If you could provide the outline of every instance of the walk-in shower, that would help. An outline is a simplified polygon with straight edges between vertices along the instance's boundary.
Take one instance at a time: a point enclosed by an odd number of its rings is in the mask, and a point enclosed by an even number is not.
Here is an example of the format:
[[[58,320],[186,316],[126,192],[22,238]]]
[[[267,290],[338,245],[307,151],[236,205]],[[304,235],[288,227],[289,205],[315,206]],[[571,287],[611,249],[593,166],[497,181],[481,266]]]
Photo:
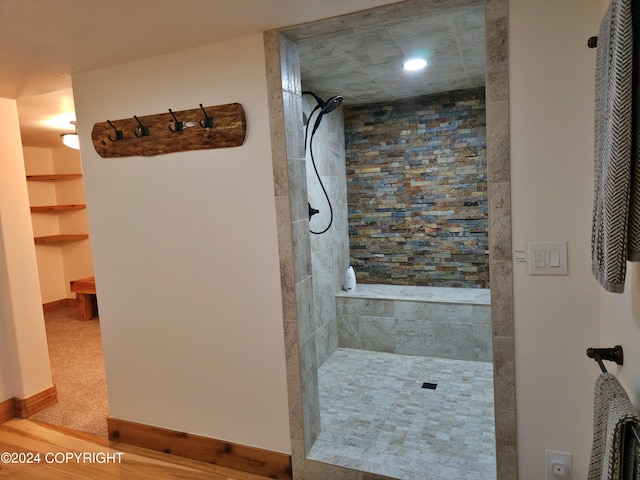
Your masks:
[[[398,478],[419,478],[429,466],[431,478],[454,478],[475,474],[477,480],[495,479],[491,310],[488,287],[487,249],[485,124],[482,120],[484,97],[482,88],[465,93],[368,105],[342,105],[338,113],[325,117],[314,132],[312,162],[307,151],[307,187],[309,198],[319,199],[330,193],[336,225],[321,239],[311,235],[314,315],[316,353],[322,427],[308,458]],[[355,295],[341,291],[343,271],[350,262],[360,274]],[[302,101],[309,131],[313,131],[315,113],[321,109],[312,101]],[[405,132],[395,132],[383,122],[385,115],[401,120]],[[394,197],[401,189],[411,200],[401,202]],[[437,472],[454,472],[452,477],[437,477]],[[439,136],[437,147],[425,138]],[[444,408],[445,402],[454,399],[455,408]],[[423,388],[425,384],[437,385],[433,392]],[[452,133],[445,133],[442,123],[448,123]],[[445,206],[456,219],[447,219]],[[353,372],[368,372],[364,379]],[[451,196],[442,194],[447,187]]]
[[[349,232],[351,219],[349,214],[339,207],[335,213],[334,226],[326,235],[318,236],[311,236],[310,240],[311,246],[311,261],[312,281],[308,282],[309,286],[313,288],[313,295],[308,297],[298,295],[298,300],[309,306],[309,310],[302,311],[298,308],[298,317],[300,333],[301,349],[306,348],[306,344],[314,344],[313,353],[303,353],[307,350],[301,350],[301,355],[305,355],[301,365],[304,369],[308,366],[320,367],[319,378],[323,377],[322,365],[331,365],[334,359],[345,356],[341,352],[358,350],[364,352],[363,355],[368,355],[369,350],[362,350],[354,348],[343,349],[338,347],[337,331],[338,327],[338,311],[343,307],[336,307],[336,289],[339,293],[344,271],[344,266],[349,264],[349,245],[344,246],[341,242],[331,238],[336,232]],[[341,106],[346,107],[353,105],[352,98],[354,94],[365,96],[370,85],[367,81],[362,81],[357,84],[352,84],[350,88],[344,88],[338,84],[329,85],[321,87],[313,83],[304,83],[308,66],[305,62],[304,58],[308,51],[305,42],[314,37],[322,38],[323,45],[315,49],[315,56],[313,61],[317,71],[334,72],[339,76],[350,69],[359,68],[358,65],[362,65],[366,55],[359,55],[357,51],[352,51],[350,56],[351,62],[345,62],[341,65],[331,66],[329,57],[337,47],[331,36],[326,33],[319,33],[318,27],[315,25],[307,30],[303,27],[286,31],[285,35],[297,45],[301,60],[301,68],[304,90],[318,92],[321,96],[326,98],[334,92],[339,91],[344,95],[345,100]],[[327,192],[335,205],[342,202],[339,196],[343,195],[340,178],[343,174],[343,170],[349,168],[347,159],[341,151],[340,142],[336,140],[336,136],[344,133],[344,117],[340,118],[334,114],[323,119],[316,132],[317,137],[314,143],[314,156],[323,157],[326,152],[336,161],[326,165],[317,165],[318,174],[322,177]],[[373,38],[375,34],[371,33],[375,24],[385,24],[385,28],[396,28],[393,37],[397,38],[403,34],[399,30],[400,21],[388,22],[391,8],[381,12],[381,16],[377,16],[370,11],[361,16],[347,17],[343,23],[349,26],[342,31],[350,31],[350,40],[358,39],[360,47],[373,45]],[[411,30],[414,35],[423,28],[435,23],[450,26],[463,19],[469,36],[474,38],[473,43],[478,45],[483,44],[484,31],[480,32],[475,32],[476,21],[469,17],[452,19],[450,16],[445,23],[437,14],[455,15],[453,6],[449,9],[441,9],[437,12],[433,12],[437,18],[430,20],[420,14],[416,15],[415,7],[404,20],[413,24]],[[303,376],[305,398],[303,408],[305,412],[305,419],[313,417],[313,409],[318,407],[308,394],[310,384],[305,376]],[[315,425],[305,425],[305,449],[308,453],[308,448],[312,445],[318,434],[322,435]],[[309,182],[307,182],[308,193],[311,204],[320,204],[325,193],[320,188],[318,192],[313,192]],[[437,386],[431,393],[441,394],[443,385],[447,382],[433,381],[429,378],[422,378],[420,383],[419,388],[424,384],[437,384]],[[428,232],[433,238],[446,236],[437,221],[432,223]],[[445,82],[455,89],[458,81],[462,81],[463,77],[454,75]],[[378,317],[382,324],[386,322],[394,322],[401,316],[392,314],[388,317],[382,316]],[[377,61],[383,65],[382,57],[389,54],[389,50],[377,49]],[[430,424],[429,431],[440,437],[446,436],[446,430],[438,433],[435,424]],[[483,2],[469,1],[469,5],[477,10],[483,11]],[[365,270],[359,266],[360,278],[360,285],[367,282]],[[326,476],[315,476],[309,471],[321,471],[314,465],[312,469],[307,471],[311,478],[331,478]],[[361,35],[357,32],[358,26],[364,26],[370,29],[368,33]],[[346,465],[328,458],[320,461],[327,464],[340,465]],[[396,301],[396,306],[391,308],[397,309],[400,304],[404,309],[409,302],[405,300]],[[373,116],[365,127],[375,128],[377,119]],[[484,457],[483,464],[487,466],[495,463],[490,456]],[[361,464],[348,467],[359,470],[373,471]],[[458,478],[456,477],[437,477],[435,470],[427,472],[423,471],[422,474],[428,473],[433,478]],[[387,239],[382,241],[392,242],[394,237],[390,235],[381,235],[377,238]],[[390,358],[385,355],[406,355],[386,352],[370,352],[376,354],[382,353],[385,358]],[[398,478],[406,478],[399,473],[393,474],[389,472],[383,474]],[[303,105],[308,108],[309,113],[318,102],[312,100],[312,104]],[[491,376],[491,362],[477,362],[483,364],[488,368],[490,378]],[[471,464],[465,463],[464,467],[470,472],[476,471]],[[468,376],[464,375],[460,378],[460,385],[464,387],[464,382],[468,381]],[[456,319],[449,319],[449,323],[454,324],[458,323],[461,328],[465,322],[456,322]],[[427,323],[426,325],[421,325],[428,335],[428,329],[435,327]],[[338,447],[345,451],[354,445],[349,444]],[[373,61],[369,65],[373,71],[375,61],[370,55],[368,59]],[[488,438],[484,437],[481,444],[493,443]],[[364,395],[373,394],[373,382],[369,386],[369,392]],[[392,217],[397,212],[389,210],[385,213]],[[476,478],[491,478],[490,470],[486,476],[479,476]],[[483,423],[482,431],[489,432],[487,425]],[[490,416],[484,416],[481,423],[490,420]],[[386,66],[390,79],[392,76],[390,67]],[[488,253],[487,249],[483,249],[482,255],[486,257]],[[308,178],[317,174],[312,171],[308,173]],[[323,145],[327,149],[321,152],[319,145]],[[475,156],[475,152],[469,152],[468,158]],[[378,190],[386,188],[386,185],[378,185]],[[481,450],[478,454],[482,457],[484,453],[491,453]],[[311,119],[309,129],[316,123]],[[376,303],[369,299],[364,302],[371,304]],[[485,322],[481,326],[491,330]],[[436,455],[433,463],[437,463],[437,459],[441,455]],[[454,421],[458,421],[463,415],[458,415]],[[446,75],[436,75],[444,80]],[[484,359],[491,356],[486,351]],[[338,385],[334,385],[334,392],[337,392]],[[415,447],[414,452],[420,451],[420,447]],[[307,158],[307,162],[311,170],[311,162]],[[360,251],[367,251],[369,248],[361,248]],[[376,169],[376,165],[365,168]],[[316,223],[320,217],[314,215]],[[418,328],[418,324],[414,322],[413,327]],[[344,198],[348,195],[345,187]],[[491,380],[487,380],[486,384],[491,385]],[[333,33],[337,30],[326,30]],[[300,178],[299,174],[296,174],[296,179]],[[320,210],[328,210],[321,206]],[[377,328],[373,321],[373,329]],[[324,398],[321,391],[319,397]],[[424,309],[432,308],[425,305]],[[430,61],[430,67],[435,64]],[[433,163],[439,163],[436,158]],[[427,268],[432,265],[422,265]],[[363,369],[368,367],[353,367]],[[408,458],[406,463],[412,463]],[[468,460],[458,460],[463,463]],[[328,316],[334,318],[332,319],[327,320]],[[420,187],[414,183],[413,187]],[[400,441],[398,437],[393,441]],[[307,281],[303,280],[300,286]],[[396,448],[391,445],[387,448]],[[484,183],[489,183],[486,178]],[[487,195],[486,190],[482,195]],[[427,367],[427,372],[432,367]],[[466,134],[460,131],[460,135]],[[307,319],[307,315],[313,318]],[[397,420],[398,424],[403,420]],[[431,70],[432,76],[435,71]],[[323,131],[328,128],[329,132]],[[329,211],[324,212],[327,216]],[[468,69],[467,74],[472,71]],[[306,298],[310,300],[307,304]],[[470,423],[475,421],[469,419]],[[445,468],[442,464],[441,470]],[[410,317],[405,320],[412,320]],[[330,470],[323,470],[330,473]],[[437,265],[434,270],[438,270]],[[414,478],[424,478],[418,476]],[[339,313],[343,315],[344,311]],[[310,398],[311,402],[307,403]],[[324,408],[321,403],[320,407]],[[373,453],[372,449],[369,453]]]

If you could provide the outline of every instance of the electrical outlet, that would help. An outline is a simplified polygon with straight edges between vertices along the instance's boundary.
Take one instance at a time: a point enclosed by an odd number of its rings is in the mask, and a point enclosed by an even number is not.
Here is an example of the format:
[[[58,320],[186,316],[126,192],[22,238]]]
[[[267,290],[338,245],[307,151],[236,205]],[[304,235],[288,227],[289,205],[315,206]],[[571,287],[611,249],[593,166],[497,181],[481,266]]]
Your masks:
[[[563,462],[558,461],[555,461],[551,462],[552,473],[554,476],[563,477],[567,477],[568,475],[568,466]]]
[[[546,480],[572,480],[571,467],[571,453],[549,450],[545,450]]]

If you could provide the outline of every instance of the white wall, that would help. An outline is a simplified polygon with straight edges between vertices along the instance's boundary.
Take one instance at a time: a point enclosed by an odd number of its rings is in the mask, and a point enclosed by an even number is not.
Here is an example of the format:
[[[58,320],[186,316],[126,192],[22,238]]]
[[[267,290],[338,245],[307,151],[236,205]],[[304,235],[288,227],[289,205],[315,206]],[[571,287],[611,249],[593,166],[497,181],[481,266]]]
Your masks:
[[[111,416],[124,419],[289,453],[290,445],[279,268],[263,37],[259,34],[76,75],[73,82],[97,285]],[[248,128],[243,147],[204,150],[147,157],[103,159],[94,151],[89,134],[97,122],[176,111],[239,101],[244,106]]]
[[[593,387],[600,370],[595,362],[586,357],[586,348],[600,345],[599,308],[599,288],[592,276],[590,255],[591,213],[593,197],[593,90],[596,51],[587,47],[587,38],[596,34],[602,13],[601,0],[532,1],[526,0],[509,0],[509,32],[510,68],[513,249],[526,249],[529,241],[564,240],[568,242],[569,276],[528,276],[526,264],[514,264],[514,301],[519,467],[520,479],[537,480],[544,478],[544,449],[568,451],[573,454],[573,480],[586,478],[591,447]]]
[[[52,386],[41,302],[26,183],[16,104],[14,100],[0,99],[0,122],[2,126],[0,133],[0,323],[0,401],[13,397],[26,398]]]

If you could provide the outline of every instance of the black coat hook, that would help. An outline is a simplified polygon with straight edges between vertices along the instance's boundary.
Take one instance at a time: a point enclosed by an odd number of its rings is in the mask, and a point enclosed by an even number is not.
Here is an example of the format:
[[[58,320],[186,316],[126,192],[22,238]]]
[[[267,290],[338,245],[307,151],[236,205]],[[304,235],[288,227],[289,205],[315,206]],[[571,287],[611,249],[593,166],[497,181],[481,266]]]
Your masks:
[[[214,126],[213,122],[213,118],[208,116],[202,104],[198,104],[202,110],[204,114],[204,120],[201,120],[199,123],[202,128],[211,128]]]
[[[109,140],[113,142],[115,142],[124,138],[123,133],[122,131],[117,129],[110,120],[107,120],[107,123],[114,129],[116,137],[115,139],[110,136],[112,135],[108,135]]]
[[[149,135],[149,128],[143,125],[139,119],[136,115],[134,115],[134,119],[136,120],[139,125],[139,127],[134,130],[134,134],[137,138],[141,138]]]
[[[184,127],[184,122],[178,121],[178,120],[175,115],[172,111],[173,110],[169,109],[170,114],[173,116],[175,122],[173,126],[171,125],[169,126],[169,130],[173,132],[183,131]]]

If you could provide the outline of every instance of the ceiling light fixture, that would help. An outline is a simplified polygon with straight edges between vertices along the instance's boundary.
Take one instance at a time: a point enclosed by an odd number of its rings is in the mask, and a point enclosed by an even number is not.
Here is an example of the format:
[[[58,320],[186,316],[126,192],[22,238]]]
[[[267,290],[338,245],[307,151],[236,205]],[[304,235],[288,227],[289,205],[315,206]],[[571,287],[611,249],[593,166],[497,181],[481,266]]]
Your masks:
[[[414,58],[408,60],[404,62],[403,67],[405,70],[410,71],[415,71],[420,70],[426,67],[428,62],[424,59],[420,58]]]
[[[78,150],[79,148],[79,139],[77,131],[77,125],[76,121],[69,122],[74,125],[75,129],[75,133],[64,133],[60,135],[64,144],[68,147]]]

